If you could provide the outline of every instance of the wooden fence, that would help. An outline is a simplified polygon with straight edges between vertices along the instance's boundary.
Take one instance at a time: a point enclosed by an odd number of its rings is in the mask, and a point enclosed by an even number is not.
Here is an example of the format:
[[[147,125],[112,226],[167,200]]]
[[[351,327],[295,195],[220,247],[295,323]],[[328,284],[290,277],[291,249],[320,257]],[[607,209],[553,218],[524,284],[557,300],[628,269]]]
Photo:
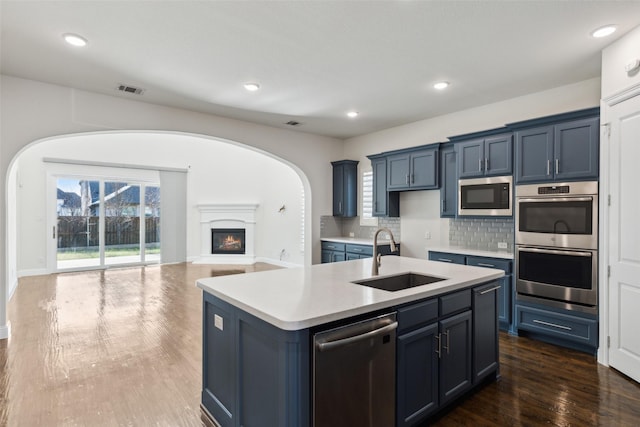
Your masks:
[[[98,226],[99,218],[95,216],[84,217],[76,216],[59,216],[57,232],[58,248],[72,248],[98,246]],[[140,244],[140,217],[111,217],[105,217],[105,246]],[[145,222],[145,243],[158,243],[160,239],[160,217],[146,217]]]

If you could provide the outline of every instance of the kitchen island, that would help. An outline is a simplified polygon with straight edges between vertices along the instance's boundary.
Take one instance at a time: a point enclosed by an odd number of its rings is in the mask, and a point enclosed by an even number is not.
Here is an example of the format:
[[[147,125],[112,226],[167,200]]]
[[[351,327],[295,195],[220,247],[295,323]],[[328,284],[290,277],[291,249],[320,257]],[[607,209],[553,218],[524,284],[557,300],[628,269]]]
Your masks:
[[[498,369],[497,319],[495,281],[505,274],[500,270],[449,264],[403,257],[383,256],[379,278],[409,272],[441,278],[438,282],[396,291],[388,291],[353,283],[371,278],[371,258],[296,268],[201,279],[196,282],[203,291],[203,378],[202,407],[220,426],[311,426],[313,422],[312,392],[313,388],[312,340],[315,333],[390,311],[397,312],[396,425],[411,425],[433,414],[488,378],[497,376]]]

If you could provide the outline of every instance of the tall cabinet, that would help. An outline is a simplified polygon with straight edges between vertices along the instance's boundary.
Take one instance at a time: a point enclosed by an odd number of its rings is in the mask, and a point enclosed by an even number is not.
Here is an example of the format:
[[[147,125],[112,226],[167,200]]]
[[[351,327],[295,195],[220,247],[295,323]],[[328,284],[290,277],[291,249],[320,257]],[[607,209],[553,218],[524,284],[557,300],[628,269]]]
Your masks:
[[[357,216],[357,166],[359,162],[351,160],[343,160],[331,162],[333,169],[333,216],[342,217],[353,217]]]

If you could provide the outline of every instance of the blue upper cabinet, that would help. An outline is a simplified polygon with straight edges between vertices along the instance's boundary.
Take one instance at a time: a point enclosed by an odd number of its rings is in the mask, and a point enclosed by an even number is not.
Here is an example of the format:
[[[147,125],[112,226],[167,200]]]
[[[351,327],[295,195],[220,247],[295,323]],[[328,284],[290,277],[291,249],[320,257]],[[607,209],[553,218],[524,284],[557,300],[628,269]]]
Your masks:
[[[486,176],[509,175],[513,172],[512,161],[512,134],[510,133],[457,142],[457,146],[459,155],[459,178],[473,178]]]
[[[438,170],[438,155],[439,157],[438,144],[433,147],[409,150],[387,156],[387,191],[397,191],[427,189],[435,189],[439,187]]]
[[[399,192],[387,192],[387,158],[383,155],[368,156],[371,161],[373,177],[372,199],[372,216],[377,217],[399,217]]]
[[[567,120],[519,130],[515,134],[515,156],[516,160],[515,175],[516,184],[541,182],[586,180],[598,178],[599,157],[599,116],[583,118],[575,120]],[[584,110],[590,113],[594,110]]]
[[[440,194],[440,217],[455,217],[457,208],[458,180],[457,176],[458,174],[456,156],[456,152],[453,145],[443,146],[440,152],[441,159],[440,162],[441,183]]]
[[[340,161],[332,162],[333,170],[333,216],[344,217],[353,217],[357,216],[357,167],[358,161],[346,160]]]

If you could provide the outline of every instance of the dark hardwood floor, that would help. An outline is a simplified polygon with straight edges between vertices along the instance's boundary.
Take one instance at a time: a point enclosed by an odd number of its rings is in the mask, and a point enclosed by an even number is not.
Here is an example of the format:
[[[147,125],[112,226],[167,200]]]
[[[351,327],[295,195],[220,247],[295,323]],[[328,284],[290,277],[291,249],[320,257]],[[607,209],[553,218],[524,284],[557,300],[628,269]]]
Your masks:
[[[194,285],[196,278],[275,268],[264,264],[249,267],[197,265],[181,264],[40,276],[23,278],[7,309],[13,336],[0,342],[0,426],[200,426],[204,424],[199,408],[201,377],[201,291]],[[432,424],[439,426],[597,426],[640,426],[640,385],[613,370],[597,364],[593,356],[522,338],[501,334],[501,377],[464,401]]]

